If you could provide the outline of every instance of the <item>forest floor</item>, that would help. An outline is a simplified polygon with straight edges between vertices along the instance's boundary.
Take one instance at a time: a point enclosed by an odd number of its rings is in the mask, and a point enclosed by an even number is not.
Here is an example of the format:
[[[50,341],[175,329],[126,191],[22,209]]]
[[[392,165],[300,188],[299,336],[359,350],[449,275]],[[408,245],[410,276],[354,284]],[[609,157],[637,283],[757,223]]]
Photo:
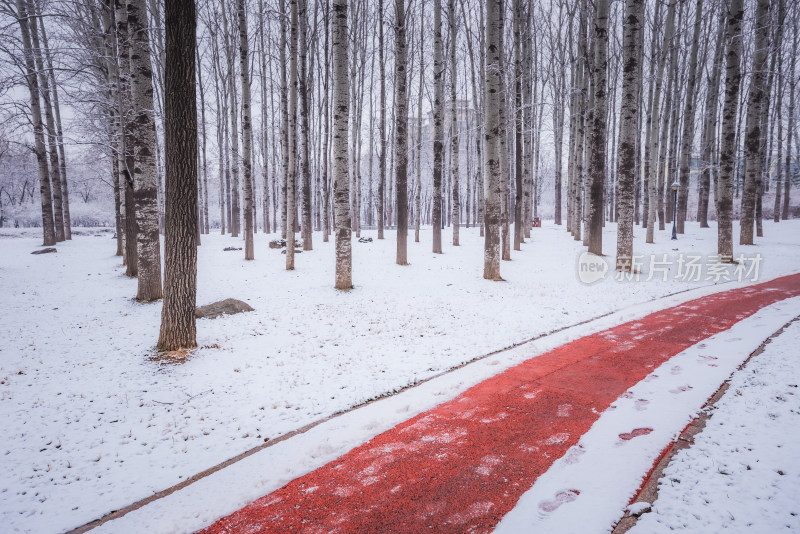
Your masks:
[[[133,302],[136,282],[125,277],[109,233],[85,230],[71,242],[58,245],[58,254],[30,256],[41,241],[36,232],[0,229],[0,277],[5,295],[0,315],[0,422],[6,430],[0,457],[2,506],[0,519],[6,531],[61,532],[93,520],[178,483],[216,464],[333,414],[421,382],[473,360],[480,360],[415,388],[331,420],[301,435],[304,446],[293,437],[250,457],[263,457],[273,470],[249,473],[248,483],[227,487],[166,515],[153,515],[153,531],[191,531],[325,464],[388,429],[461,394],[470,387],[510,367],[576,339],[704,295],[795,272],[800,249],[800,223],[765,223],[766,237],[755,246],[735,248],[746,255],[740,267],[720,273],[715,266],[716,228],[702,230],[692,223],[678,241],[669,241],[668,231],[658,232],[655,245],[642,245],[643,231],[637,228],[637,254],[643,255],[640,280],[615,280],[613,270],[593,285],[580,282],[581,246],[559,228],[547,223],[502,266],[503,284],[482,280],[482,241],[476,229],[462,229],[462,247],[446,247],[443,256],[429,253],[430,229],[423,230],[422,244],[409,243],[410,267],[395,266],[393,231],[382,242],[354,243],[354,290],[344,293],[333,290],[333,246],[314,233],[315,250],[297,255],[295,272],[283,270],[284,255],[267,248],[267,236],[257,235],[255,262],[244,262],[241,251],[223,252],[224,247],[241,246],[241,240],[217,235],[204,236],[199,257],[198,305],[232,296],[248,302],[256,311],[197,323],[200,348],[181,366],[158,361],[154,350],[161,305]],[[392,411],[372,418],[361,411],[387,402],[396,403]],[[609,223],[604,233],[605,249],[613,259],[615,225]],[[536,337],[536,341],[481,359],[485,355]],[[112,532],[125,529],[116,521]]]

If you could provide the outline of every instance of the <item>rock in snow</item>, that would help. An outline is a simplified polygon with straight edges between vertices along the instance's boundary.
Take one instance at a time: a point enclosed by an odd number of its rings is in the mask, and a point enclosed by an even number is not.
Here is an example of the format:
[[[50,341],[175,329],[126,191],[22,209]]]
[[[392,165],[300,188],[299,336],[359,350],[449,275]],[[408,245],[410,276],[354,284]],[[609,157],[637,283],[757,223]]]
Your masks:
[[[37,255],[41,254],[52,253],[56,253],[58,249],[50,247],[31,252],[31,254]]]
[[[274,239],[269,242],[268,246],[272,249],[286,248],[287,243],[285,239]],[[295,247],[302,247],[303,245],[302,241],[295,240]]]
[[[219,317],[221,315],[228,315],[248,311],[253,311],[253,308],[245,302],[231,298],[221,300],[207,305],[196,307],[196,318],[207,318],[211,319]]]

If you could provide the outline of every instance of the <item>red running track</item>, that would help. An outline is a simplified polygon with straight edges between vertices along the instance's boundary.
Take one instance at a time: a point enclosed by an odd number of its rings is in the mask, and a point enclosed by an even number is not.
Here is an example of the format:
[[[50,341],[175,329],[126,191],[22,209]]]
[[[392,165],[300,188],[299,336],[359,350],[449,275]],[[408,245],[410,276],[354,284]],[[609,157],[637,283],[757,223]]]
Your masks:
[[[577,340],[518,365],[471,388],[458,397],[390,429],[325,466],[295,480],[208,527],[204,533],[348,533],[489,532],[552,463],[572,447],[614,400],[674,355],[708,337],[725,330],[764,307],[787,298],[800,295],[800,273],[757,285],[707,296]]]

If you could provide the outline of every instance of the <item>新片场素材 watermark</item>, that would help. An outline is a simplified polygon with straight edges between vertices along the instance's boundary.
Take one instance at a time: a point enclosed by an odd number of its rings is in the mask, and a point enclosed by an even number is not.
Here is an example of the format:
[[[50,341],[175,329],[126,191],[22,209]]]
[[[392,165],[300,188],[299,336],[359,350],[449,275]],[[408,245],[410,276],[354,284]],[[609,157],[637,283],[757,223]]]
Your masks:
[[[710,281],[716,283],[728,281],[758,281],[760,265],[763,259],[759,253],[751,256],[741,254],[732,261],[720,261],[719,255],[704,255],[696,253],[682,253],[675,255],[662,254],[634,255],[629,258],[620,258],[619,263],[620,269],[613,272],[616,281],[650,281],[655,279],[665,281],[672,280],[690,282]],[[609,263],[610,259],[585,252],[578,257],[578,277],[581,282],[589,284],[605,279],[611,269]]]

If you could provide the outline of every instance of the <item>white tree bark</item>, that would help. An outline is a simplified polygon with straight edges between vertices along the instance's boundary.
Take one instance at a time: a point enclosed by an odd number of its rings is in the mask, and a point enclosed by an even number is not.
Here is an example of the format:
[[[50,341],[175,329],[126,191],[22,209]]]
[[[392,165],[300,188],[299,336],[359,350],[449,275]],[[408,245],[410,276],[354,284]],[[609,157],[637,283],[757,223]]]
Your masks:
[[[457,31],[455,11],[455,0],[448,0],[448,17],[450,36],[450,61],[451,81],[450,88],[451,110],[451,157],[452,199],[452,214],[453,246],[459,246],[460,207],[459,156],[459,111],[457,101],[457,78],[456,57]]]
[[[641,69],[640,54],[645,0],[627,0],[623,26],[623,70],[621,115],[619,133],[618,188],[618,219],[616,269],[622,271],[632,271],[634,212],[634,188],[636,167],[636,149],[638,133],[638,96],[640,89],[640,75]]]
[[[252,186],[252,128],[251,97],[249,67],[249,53],[246,12],[246,5],[245,0],[237,0],[237,6],[239,41],[239,51],[240,73],[242,89],[242,142],[243,156],[242,160],[244,205],[244,246],[245,260],[254,260],[254,255],[254,204],[253,200],[254,194]]]
[[[735,166],[737,118],[737,112],[739,105],[739,89],[741,77],[740,63],[742,48],[742,23],[744,15],[743,0],[731,0],[726,25],[726,38],[728,45],[725,56],[726,60],[725,98],[723,105],[719,176],[717,187],[718,251],[719,262],[730,262],[733,258],[732,221],[733,195],[733,186]]]
[[[152,74],[147,16],[144,0],[128,0],[128,28],[131,41],[130,52],[130,85],[134,114],[131,124],[131,132],[134,143],[133,150],[134,166],[132,170],[134,186],[134,205],[137,225],[138,285],[137,300],[143,302],[158,300],[162,297],[158,199],[157,190],[157,170],[155,158],[155,125],[152,113],[154,108]]]
[[[290,26],[290,49],[288,85],[289,89],[288,108],[288,141],[287,145],[288,161],[286,193],[285,197],[286,209],[286,269],[292,271],[295,267],[294,263],[295,257],[295,224],[296,202],[297,164],[297,120],[298,86],[298,35],[299,12],[298,0],[290,0],[291,21]]]
[[[744,145],[745,151],[745,162],[744,183],[741,210],[740,245],[753,244],[756,201],[756,192],[761,179],[761,174],[764,167],[763,151],[761,145],[761,141],[763,133],[761,121],[762,117],[762,106],[765,96],[765,68],[769,42],[770,29],[769,24],[769,0],[759,0],[756,9],[755,32],[751,82],[747,109],[746,134]]]
[[[502,86],[500,63],[502,51],[500,45],[500,33],[502,26],[503,0],[487,0],[486,9],[486,55],[484,89],[484,147],[485,161],[484,168],[486,173],[485,204],[484,279],[501,280],[500,272],[500,206],[502,191],[500,160],[500,93]]]
[[[336,250],[335,289],[347,290],[352,288],[352,259],[349,202],[348,149],[349,109],[348,47],[348,0],[333,0],[332,9],[333,32],[332,39],[333,69],[333,167],[335,218],[335,246]]]

